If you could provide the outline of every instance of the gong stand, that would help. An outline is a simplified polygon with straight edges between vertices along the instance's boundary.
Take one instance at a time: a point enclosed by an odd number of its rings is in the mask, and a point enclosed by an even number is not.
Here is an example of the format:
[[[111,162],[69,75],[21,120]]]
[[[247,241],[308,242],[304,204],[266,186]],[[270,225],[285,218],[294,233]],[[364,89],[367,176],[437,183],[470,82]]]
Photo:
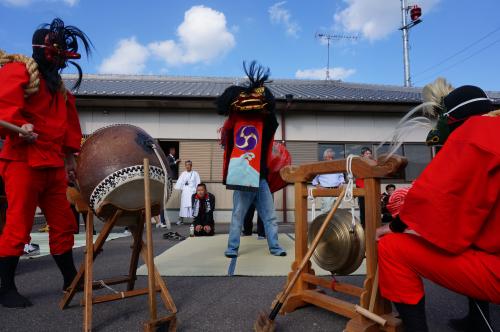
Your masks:
[[[148,294],[148,303],[150,315],[150,320],[144,323],[144,331],[155,331],[160,327],[168,324],[168,332],[176,331],[176,317],[177,309],[166,285],[154,263],[153,256],[150,195],[149,186],[149,174],[145,171],[145,208],[138,211],[130,211],[123,209],[117,209],[113,216],[105,221],[104,225],[95,242],[93,242],[93,214],[90,209],[87,218],[85,261],[81,265],[76,276],[60,302],[60,308],[65,309],[69,304],[77,291],[82,291],[82,281],[84,281],[83,289],[84,293],[81,303],[84,307],[84,324],[83,328],[86,332],[92,330],[92,308],[94,304],[118,300]],[[128,226],[133,236],[132,251],[128,275],[93,282],[93,268],[96,257],[102,252],[102,248],[112,229],[122,214],[132,214],[137,215],[138,221],[134,226]],[[134,289],[139,256],[143,259],[146,264],[148,272],[148,288]],[[92,290],[123,283],[127,283],[127,290],[106,295],[94,296]],[[157,318],[156,295],[158,291],[166,309],[169,313],[166,317]],[[144,159],[144,169],[149,169],[149,161]],[[144,225],[146,225],[146,243],[143,239]]]
[[[393,176],[403,169],[407,163],[405,158],[398,156],[393,156],[386,161],[381,157],[376,167],[361,158],[352,158],[352,171],[355,178],[363,178],[365,188],[355,188],[352,193],[357,197],[365,197],[365,231],[366,253],[366,276],[362,287],[316,276],[310,261],[302,271],[290,295],[280,311],[282,315],[307,305],[314,305],[343,316],[350,318],[344,331],[351,332],[388,331],[401,331],[401,321],[393,316],[390,302],[379,296],[378,287],[374,286],[377,267],[377,249],[375,233],[381,222],[380,189],[380,179]],[[288,166],[281,170],[281,175],[284,180],[290,183],[294,183],[295,191],[295,259],[292,265],[292,270],[287,277],[289,282],[294,273],[308,250],[308,194],[307,185],[317,174],[341,173],[346,172],[346,160],[331,161],[312,163],[299,166]],[[359,305],[327,295],[321,290],[317,288],[318,286],[349,295],[357,299]],[[314,197],[338,197],[342,189],[322,189],[314,189]],[[365,309],[387,321],[383,326],[359,313]]]

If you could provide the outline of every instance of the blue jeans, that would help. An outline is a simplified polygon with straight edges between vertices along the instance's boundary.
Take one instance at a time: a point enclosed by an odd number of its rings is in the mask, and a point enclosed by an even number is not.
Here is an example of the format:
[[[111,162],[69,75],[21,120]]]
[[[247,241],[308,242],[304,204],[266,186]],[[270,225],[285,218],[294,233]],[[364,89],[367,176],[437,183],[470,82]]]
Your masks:
[[[273,199],[267,181],[261,179],[259,183],[259,188],[257,192],[251,192],[235,190],[233,196],[233,208],[228,243],[228,247],[224,254],[234,255],[238,253],[240,242],[240,236],[245,216],[251,204],[254,203],[258,213],[263,222],[269,248],[271,255],[279,255],[286,251],[278,244],[278,229],[275,212]]]

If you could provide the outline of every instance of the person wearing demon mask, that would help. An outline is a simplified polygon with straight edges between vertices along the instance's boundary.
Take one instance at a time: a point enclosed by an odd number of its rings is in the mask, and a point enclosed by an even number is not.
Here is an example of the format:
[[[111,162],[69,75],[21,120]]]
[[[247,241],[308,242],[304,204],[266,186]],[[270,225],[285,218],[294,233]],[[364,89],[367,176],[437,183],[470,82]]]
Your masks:
[[[390,224],[377,229],[379,265],[379,285],[382,296],[394,302],[407,331],[427,331],[425,308],[425,299],[422,278],[428,279],[446,288],[467,296],[469,300],[469,313],[464,319],[451,321],[453,327],[465,331],[493,331],[489,321],[488,302],[500,304],[500,242],[497,237],[500,232],[500,145],[497,140],[500,129],[500,112],[494,111],[492,103],[481,89],[475,86],[464,86],[454,89],[444,79],[438,79],[435,83],[425,86],[423,92],[424,104],[417,108],[425,108],[437,118],[437,126],[429,132],[427,139],[428,145],[443,144],[442,148],[406,193],[399,193],[398,213],[392,213],[396,217]],[[396,132],[408,131],[404,123],[422,124],[425,117],[413,118],[409,115],[400,124]]]
[[[273,200],[270,188],[270,182],[269,162],[272,157],[273,143],[273,138],[278,125],[274,112],[275,106],[275,100],[271,91],[263,85],[268,79],[270,74],[269,70],[257,65],[254,60],[247,69],[244,63],[244,68],[249,80],[248,86],[229,86],[216,101],[219,114],[228,116],[221,130],[221,142],[224,148],[223,182],[228,189],[234,190],[233,197],[233,210],[227,249],[224,254],[229,258],[237,257],[240,243],[240,235],[246,212],[253,202],[263,221],[269,249],[271,254],[277,256],[286,256],[286,252],[278,243],[278,229]]]
[[[50,227],[49,234],[50,251],[63,276],[63,291],[67,288],[76,274],[72,253],[76,223],[66,197],[67,173],[74,171],[75,163],[73,154],[80,149],[81,131],[75,104],[75,98],[64,86],[60,73],[69,64],[75,65],[79,74],[73,89],[79,88],[82,78],[81,68],[70,59],[79,59],[78,46],[80,40],[88,56],[92,46],[87,36],[79,29],[73,26],[65,26],[63,21],[56,18],[49,24],[45,24],[35,31],[32,40],[33,54],[32,58],[0,52],[0,120],[21,127],[28,134],[17,134],[4,128],[0,128],[0,136],[6,136],[5,144],[0,155],[0,171],[4,180],[9,207],[7,211],[7,221],[0,239],[0,304],[6,307],[25,307],[31,305],[30,300],[18,293],[15,281],[15,271],[25,243],[29,243],[31,230],[36,207],[40,206]]]

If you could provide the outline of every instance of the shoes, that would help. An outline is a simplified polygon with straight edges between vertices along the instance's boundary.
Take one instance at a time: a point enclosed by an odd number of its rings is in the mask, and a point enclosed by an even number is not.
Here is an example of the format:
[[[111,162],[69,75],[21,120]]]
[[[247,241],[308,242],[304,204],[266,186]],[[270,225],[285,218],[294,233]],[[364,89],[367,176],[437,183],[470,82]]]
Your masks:
[[[127,229],[125,229],[123,233],[123,234],[129,236],[127,235],[131,235],[131,232]]]
[[[251,231],[250,233],[243,232],[242,231],[241,236],[251,236],[252,235]]]
[[[31,243],[29,244],[25,244],[24,249],[24,256],[27,257],[35,256],[40,254],[40,249],[38,244],[35,244]]]
[[[181,235],[177,232],[170,232],[163,234],[163,236],[164,239],[176,240],[181,241],[186,239],[186,237]]]
[[[8,308],[25,308],[33,305],[32,304],[26,297],[25,297],[18,293],[17,289],[7,289],[2,292],[0,298],[0,304]]]
[[[278,256],[283,257],[287,256],[287,255],[286,251],[282,251],[275,253],[270,253],[274,256]]]
[[[227,258],[235,258],[239,255],[236,253],[232,252],[228,253],[230,252],[226,252],[225,255]]]
[[[159,227],[163,228],[167,228],[168,227],[167,224],[160,223],[159,225],[161,225]]]
[[[43,232],[47,232],[49,231],[49,227],[48,224],[45,224],[44,226],[39,229],[38,228],[38,232],[45,233]]]
[[[264,236],[260,236],[260,235],[256,238],[259,240],[264,240],[267,238]]]
[[[182,220],[178,220],[176,223],[176,225],[180,225],[184,224]]]

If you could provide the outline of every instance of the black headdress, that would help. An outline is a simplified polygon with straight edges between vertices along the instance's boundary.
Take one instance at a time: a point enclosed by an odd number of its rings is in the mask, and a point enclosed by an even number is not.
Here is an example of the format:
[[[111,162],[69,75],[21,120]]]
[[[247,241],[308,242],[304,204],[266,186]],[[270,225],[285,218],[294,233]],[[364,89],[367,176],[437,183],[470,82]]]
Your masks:
[[[78,89],[82,80],[82,71],[80,66],[75,62],[69,59],[78,59],[81,57],[78,51],[78,39],[82,42],[87,56],[91,54],[91,49],[93,45],[86,34],[75,26],[65,26],[61,19],[56,18],[49,24],[43,24],[34,32],[32,41],[33,51],[33,57],[37,63],[42,76],[46,79],[49,90],[53,93],[58,90],[62,80],[60,74],[61,70],[65,68],[69,63],[75,66],[78,72],[78,78],[72,89]]]
[[[243,63],[243,67],[249,81],[246,86],[238,86],[234,85],[227,88],[222,95],[217,98],[216,102],[218,114],[223,115],[228,115],[231,111],[240,112],[262,112],[260,111],[274,112],[275,106],[275,99],[272,93],[264,84],[269,82],[270,70],[259,65],[258,65],[256,61],[252,61],[247,69],[246,62]]]
[[[443,145],[451,132],[457,128],[467,119],[471,116],[484,114],[493,111],[493,104],[482,89],[476,86],[467,85],[454,89],[445,80],[440,78],[433,83],[426,85],[423,89],[422,94],[425,102],[432,102],[434,106],[427,110],[432,115],[437,117],[436,127],[429,132],[426,142],[429,145]]]

